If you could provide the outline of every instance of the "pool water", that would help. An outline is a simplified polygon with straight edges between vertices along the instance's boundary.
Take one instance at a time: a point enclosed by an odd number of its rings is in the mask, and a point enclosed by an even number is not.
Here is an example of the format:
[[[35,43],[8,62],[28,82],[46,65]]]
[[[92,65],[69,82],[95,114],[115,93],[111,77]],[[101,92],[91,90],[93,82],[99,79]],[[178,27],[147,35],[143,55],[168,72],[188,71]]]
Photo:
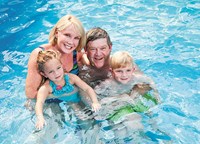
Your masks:
[[[152,109],[151,115],[142,114],[142,122],[145,127],[142,133],[136,132],[121,138],[108,141],[100,139],[101,135],[98,133],[95,126],[84,131],[79,130],[75,125],[76,121],[72,114],[65,112],[65,119],[71,123],[64,123],[54,140],[49,140],[51,128],[53,130],[55,121],[50,121],[52,125],[47,131],[47,136],[43,138],[43,143],[81,143],[92,144],[101,142],[106,143],[157,143],[196,144],[200,143],[200,114],[199,110],[200,96],[200,0],[150,0],[127,0],[123,2],[119,0],[89,0],[85,1],[79,0],[74,1],[70,0],[32,0],[28,1],[16,0],[1,0],[0,11],[0,23],[1,27],[0,32],[0,41],[1,47],[0,52],[0,67],[1,71],[0,76],[0,103],[1,107],[0,112],[0,143],[5,144],[11,143],[16,144],[24,143],[34,130],[34,113],[24,108],[24,104],[26,97],[24,91],[28,59],[31,51],[40,45],[48,42],[48,34],[50,30],[60,17],[66,14],[72,14],[78,17],[82,22],[86,31],[91,28],[97,26],[106,29],[110,35],[113,43],[113,52],[120,50],[126,50],[130,52],[138,65],[143,72],[154,80],[158,88],[162,100],[161,104]]]

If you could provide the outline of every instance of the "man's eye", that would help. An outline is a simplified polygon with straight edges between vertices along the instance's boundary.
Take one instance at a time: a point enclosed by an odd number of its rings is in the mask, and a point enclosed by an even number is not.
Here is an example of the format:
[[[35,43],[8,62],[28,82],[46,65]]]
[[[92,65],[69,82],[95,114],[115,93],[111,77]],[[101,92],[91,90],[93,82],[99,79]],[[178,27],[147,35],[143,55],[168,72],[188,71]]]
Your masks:
[[[94,51],[96,49],[94,48],[90,48],[91,51]]]
[[[105,50],[106,48],[107,47],[102,47],[101,50]]]

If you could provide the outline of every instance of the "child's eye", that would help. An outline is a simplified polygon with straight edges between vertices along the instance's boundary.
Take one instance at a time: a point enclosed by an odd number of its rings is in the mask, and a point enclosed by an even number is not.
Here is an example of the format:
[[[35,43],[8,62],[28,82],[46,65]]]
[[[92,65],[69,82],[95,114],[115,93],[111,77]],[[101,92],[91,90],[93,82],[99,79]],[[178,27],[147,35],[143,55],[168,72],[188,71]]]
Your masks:
[[[60,66],[56,69],[61,69],[61,66]]]
[[[49,71],[49,74],[53,73],[53,71]]]
[[[123,71],[119,70],[116,70],[116,73],[121,73]]]

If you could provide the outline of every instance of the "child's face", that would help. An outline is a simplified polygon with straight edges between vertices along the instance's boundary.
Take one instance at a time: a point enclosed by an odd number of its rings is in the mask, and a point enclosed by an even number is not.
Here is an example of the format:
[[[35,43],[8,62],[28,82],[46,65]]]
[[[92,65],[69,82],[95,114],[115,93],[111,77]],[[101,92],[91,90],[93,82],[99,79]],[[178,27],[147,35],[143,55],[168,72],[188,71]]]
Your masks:
[[[55,81],[59,81],[62,80],[64,73],[64,71],[62,65],[58,59],[54,58],[54,59],[49,60],[45,63],[44,72],[44,76],[45,76],[51,80],[55,82]]]
[[[134,69],[135,68],[131,65],[129,66],[123,67],[114,69],[112,70],[112,74],[115,80],[120,83],[125,84],[127,84],[131,79],[133,75]]]

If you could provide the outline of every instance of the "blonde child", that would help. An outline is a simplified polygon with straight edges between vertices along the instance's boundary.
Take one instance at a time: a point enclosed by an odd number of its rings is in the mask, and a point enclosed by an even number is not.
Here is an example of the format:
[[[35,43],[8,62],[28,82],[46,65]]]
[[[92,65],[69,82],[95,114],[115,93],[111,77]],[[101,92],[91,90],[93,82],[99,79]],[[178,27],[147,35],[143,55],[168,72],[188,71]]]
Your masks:
[[[99,85],[95,87],[95,91],[98,95],[100,99],[110,96],[118,95],[126,93],[130,95],[133,99],[137,98],[139,95],[143,95],[147,92],[153,89],[155,98],[159,103],[160,99],[154,83],[153,80],[141,73],[142,72],[135,71],[136,67],[132,57],[128,52],[124,51],[118,51],[111,56],[110,61],[110,70],[112,74],[112,77],[99,84]]]
[[[111,128],[110,130],[114,131],[114,134],[110,131],[105,131],[110,133],[110,135],[116,135],[121,136],[119,135],[127,134],[127,132],[131,132],[134,130],[142,129],[143,127],[140,115],[134,112],[145,112],[151,107],[156,105],[160,101],[157,90],[156,90],[154,82],[148,77],[143,74],[139,71],[137,71],[137,67],[133,60],[132,56],[126,51],[118,51],[111,56],[109,61],[110,65],[110,69],[112,76],[111,78],[105,80],[95,87],[95,91],[99,97],[102,107],[95,118],[98,120],[103,120],[102,123],[103,129],[107,129]],[[154,92],[152,97],[148,92],[152,90]],[[146,103],[145,100],[150,101],[152,105],[149,105],[149,102]]]
[[[55,101],[53,100],[65,101],[74,103],[78,103],[80,101],[80,97],[79,97],[77,88],[75,86],[79,87],[82,90],[86,93],[87,93],[90,98],[92,102],[91,106],[94,111],[98,111],[100,107],[100,105],[98,101],[95,93],[93,89],[83,81],[77,76],[75,74],[71,74],[69,73],[65,74],[64,71],[62,64],[60,60],[60,53],[57,51],[49,50],[45,50],[47,51],[40,51],[37,58],[38,70],[39,72],[46,80],[42,86],[40,87],[38,91],[36,104],[35,108],[37,119],[36,126],[39,130],[42,129],[45,124],[45,120],[43,114],[43,105],[45,101]]]

